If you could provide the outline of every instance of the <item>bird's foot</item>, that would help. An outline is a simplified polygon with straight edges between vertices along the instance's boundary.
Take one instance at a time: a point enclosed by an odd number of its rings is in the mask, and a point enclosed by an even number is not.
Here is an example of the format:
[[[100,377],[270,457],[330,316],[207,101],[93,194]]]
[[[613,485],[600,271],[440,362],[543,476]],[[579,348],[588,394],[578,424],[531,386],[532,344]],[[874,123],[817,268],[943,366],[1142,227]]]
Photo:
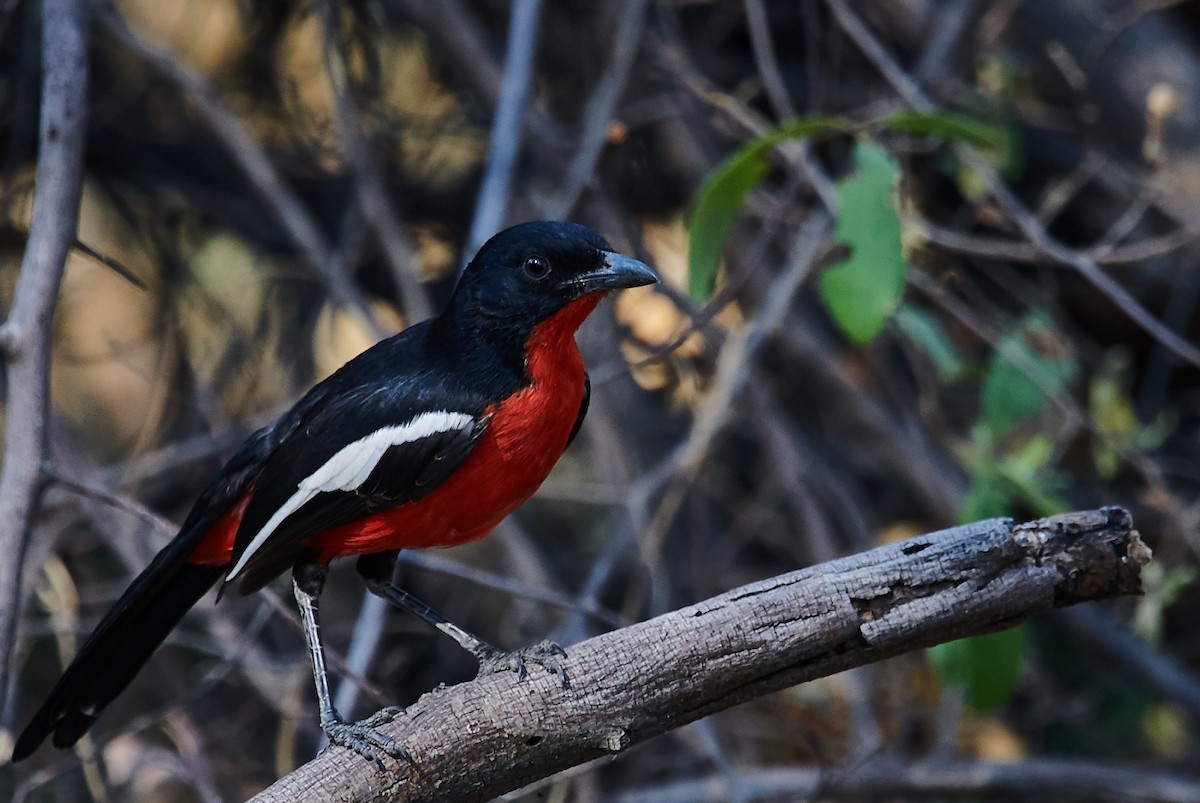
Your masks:
[[[402,713],[404,709],[397,707],[387,707],[360,721],[351,723],[344,720],[334,711],[332,721],[323,722],[322,727],[330,743],[353,750],[364,758],[374,763],[380,770],[384,769],[383,754],[413,764],[412,756],[395,740],[377,730],[378,726],[389,723]]]
[[[548,671],[556,673],[563,689],[570,688],[569,679],[560,659],[567,655],[566,651],[553,641],[545,640],[537,644],[511,651],[505,651],[492,647],[477,654],[480,663],[478,677],[506,671],[514,671],[522,682],[528,675],[527,664],[531,663],[539,665]]]

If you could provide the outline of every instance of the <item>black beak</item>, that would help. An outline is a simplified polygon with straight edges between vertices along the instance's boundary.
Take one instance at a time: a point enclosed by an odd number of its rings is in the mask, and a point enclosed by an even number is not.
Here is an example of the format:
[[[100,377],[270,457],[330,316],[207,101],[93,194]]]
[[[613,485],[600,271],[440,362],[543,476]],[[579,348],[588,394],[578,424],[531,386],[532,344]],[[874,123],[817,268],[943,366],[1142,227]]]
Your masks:
[[[567,286],[577,298],[592,293],[641,286],[658,282],[658,276],[647,265],[636,259],[615,252],[603,251],[604,263],[598,268],[581,274],[568,281]]]

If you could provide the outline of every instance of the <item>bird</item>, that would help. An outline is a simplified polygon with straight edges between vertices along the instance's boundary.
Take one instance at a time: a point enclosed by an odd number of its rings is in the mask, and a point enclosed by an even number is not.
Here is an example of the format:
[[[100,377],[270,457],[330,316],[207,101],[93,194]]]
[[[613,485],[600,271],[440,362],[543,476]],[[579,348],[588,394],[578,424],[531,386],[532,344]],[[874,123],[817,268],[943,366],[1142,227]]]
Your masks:
[[[477,657],[481,672],[514,670],[523,680],[528,662],[557,673],[565,686],[569,682],[560,660],[566,652],[550,641],[507,653],[449,621],[391,581],[400,549],[453,546],[481,539],[536,491],[580,429],[590,398],[590,381],[574,336],[577,329],[609,291],[656,283],[657,276],[645,263],[614,251],[602,236],[585,225],[535,220],[505,229],[487,241],[464,270],[442,314],[376,343],[309,390],[289,410],[248,437],[198,497],[179,530],[102,619],[15,742],[13,761],[29,757],[48,737],[58,749],[76,744],[183,617],[215,585],[249,595],[289,570],[313,670],[321,727],[329,740],[381,765],[382,754],[404,758],[403,749],[378,729],[399,711],[390,707],[358,723],[345,720],[332,705],[319,632],[319,597],[330,562],[354,555],[366,589],[430,623]]]

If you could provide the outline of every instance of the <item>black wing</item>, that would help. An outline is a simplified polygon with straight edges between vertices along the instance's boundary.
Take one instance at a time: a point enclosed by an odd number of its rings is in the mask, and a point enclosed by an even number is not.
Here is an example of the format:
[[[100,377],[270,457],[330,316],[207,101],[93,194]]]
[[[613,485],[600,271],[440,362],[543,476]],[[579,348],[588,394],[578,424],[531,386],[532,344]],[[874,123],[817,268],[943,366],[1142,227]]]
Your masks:
[[[429,393],[427,376],[404,383],[393,378],[391,385],[359,388],[324,400],[273,451],[255,480],[254,492],[243,517],[234,545],[235,563],[227,579],[242,578],[239,589],[245,594],[267,583],[304,554],[303,540],[317,533],[361,519],[379,511],[422,498],[447,478],[468,456],[487,426],[483,402],[452,393]]]
[[[567,447],[569,447],[576,437],[580,430],[589,407],[591,387],[590,382],[590,376],[585,372],[583,392],[580,407],[578,412],[567,442]]]

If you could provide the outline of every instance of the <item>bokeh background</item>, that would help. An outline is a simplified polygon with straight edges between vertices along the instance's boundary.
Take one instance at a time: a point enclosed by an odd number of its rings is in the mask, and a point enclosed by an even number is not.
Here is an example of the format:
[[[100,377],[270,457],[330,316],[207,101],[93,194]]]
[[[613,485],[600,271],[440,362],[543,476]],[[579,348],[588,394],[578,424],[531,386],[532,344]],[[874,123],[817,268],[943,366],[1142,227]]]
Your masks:
[[[92,625],[172,534],[199,490],[243,437],[371,342],[439,309],[478,242],[501,225],[547,216],[584,221],[662,272],[663,285],[620,294],[580,331],[595,390],[584,430],[539,494],[482,544],[404,557],[402,583],[461,624],[507,647],[551,636],[565,644],[759,579],[899,538],[987,516],[1035,517],[1069,509],[1125,504],[1156,554],[1142,599],[1051,614],[1015,632],[899,658],[752,702],[515,796],[526,800],[1071,799],[1104,769],[1140,791],[1132,799],[1169,799],[1168,773],[1196,775],[1200,708],[1198,381],[1195,344],[1200,300],[1200,9],[1190,2],[1077,0],[666,0],[128,1],[93,5],[86,180],[80,222],[54,319],[52,466],[30,548],[20,609],[17,687],[1,717],[0,756]],[[216,801],[246,797],[312,756],[320,738],[308,660],[285,584],[255,596],[203,601],[74,753],[45,749],[18,770],[0,765],[0,797],[28,800]],[[380,615],[348,566],[333,572],[322,605],[344,715],[356,717],[472,676],[474,664],[450,642],[401,614]],[[0,4],[0,296],[9,304],[30,218],[40,88],[39,5],[22,0]],[[851,338],[839,311],[858,297],[831,298],[820,277],[867,242],[850,182],[865,172],[863,148],[885,159],[881,231],[900,226],[879,332]],[[695,201],[724,158],[788,120],[820,113],[857,125],[780,143],[753,193],[727,199],[725,248],[696,254]],[[503,90],[509,30],[536,22],[527,105],[515,108]],[[908,107],[941,109],[932,130],[902,132],[879,122]],[[509,184],[480,195],[502,145],[517,146]],[[492,126],[502,111],[517,111],[513,126]]]

